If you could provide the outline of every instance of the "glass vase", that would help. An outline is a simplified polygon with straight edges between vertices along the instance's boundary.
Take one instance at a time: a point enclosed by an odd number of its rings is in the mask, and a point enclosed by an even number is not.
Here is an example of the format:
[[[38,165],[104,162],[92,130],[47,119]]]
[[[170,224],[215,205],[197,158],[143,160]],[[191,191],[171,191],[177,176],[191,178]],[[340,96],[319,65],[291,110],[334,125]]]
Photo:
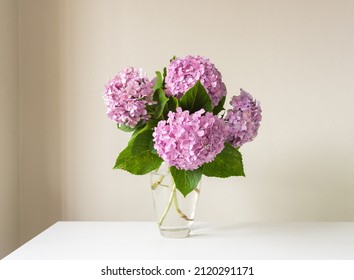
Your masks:
[[[189,236],[195,215],[198,198],[199,196],[201,183],[199,183],[196,189],[195,189],[185,197],[176,188],[173,178],[172,178],[168,164],[164,163],[155,171],[151,172],[151,186],[153,197],[155,211],[160,232],[162,236],[172,238],[184,238]]]

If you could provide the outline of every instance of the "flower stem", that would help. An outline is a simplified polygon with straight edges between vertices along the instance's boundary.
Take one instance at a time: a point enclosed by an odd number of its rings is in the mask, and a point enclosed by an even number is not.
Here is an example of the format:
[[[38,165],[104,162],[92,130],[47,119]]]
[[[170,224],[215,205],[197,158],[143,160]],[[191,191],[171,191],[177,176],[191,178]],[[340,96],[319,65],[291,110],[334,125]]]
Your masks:
[[[176,186],[174,182],[172,188],[172,189],[168,203],[166,209],[165,209],[163,214],[158,224],[160,226],[161,226],[166,217],[171,206],[174,198],[176,195]]]
[[[161,186],[161,184],[165,177],[165,175],[161,175],[151,186],[152,190],[155,190],[160,184]]]
[[[171,207],[173,201],[176,211],[179,216],[187,221],[192,221],[194,220],[190,218],[185,214],[184,214],[180,208],[178,203],[176,189],[176,185],[174,181],[172,179],[173,183],[172,188],[168,203],[158,223],[159,226],[161,226],[165,219]],[[151,185],[152,190],[155,190],[158,186],[162,186],[169,187],[166,185],[161,184],[164,179],[166,175],[162,175]],[[199,195],[199,189],[196,188],[195,190]],[[168,174],[171,171],[169,170]]]
[[[177,201],[177,197],[175,194],[173,201],[174,199],[174,204],[177,212],[180,216],[182,218],[188,221],[193,221],[193,219],[188,218],[186,214],[183,213],[179,207],[178,200]]]

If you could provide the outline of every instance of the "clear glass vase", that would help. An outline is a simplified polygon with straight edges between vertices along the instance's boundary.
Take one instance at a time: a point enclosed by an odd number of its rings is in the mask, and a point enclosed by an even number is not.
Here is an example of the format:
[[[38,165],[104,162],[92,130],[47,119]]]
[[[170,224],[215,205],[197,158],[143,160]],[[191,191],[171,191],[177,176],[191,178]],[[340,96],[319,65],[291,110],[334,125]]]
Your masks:
[[[185,197],[177,190],[170,172],[168,164],[163,163],[158,170],[151,172],[151,185],[156,216],[161,235],[165,237],[176,238],[183,238],[188,237],[194,220],[198,198],[199,196],[201,183],[199,182],[198,187]]]

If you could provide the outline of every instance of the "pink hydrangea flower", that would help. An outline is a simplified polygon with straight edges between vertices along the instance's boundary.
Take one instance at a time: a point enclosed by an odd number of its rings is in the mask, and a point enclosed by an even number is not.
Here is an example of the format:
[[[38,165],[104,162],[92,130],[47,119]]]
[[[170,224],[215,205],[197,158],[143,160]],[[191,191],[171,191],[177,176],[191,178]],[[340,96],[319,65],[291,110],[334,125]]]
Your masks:
[[[105,86],[104,99],[107,109],[107,116],[117,123],[126,125],[134,128],[139,121],[146,121],[150,118],[145,107],[149,104],[152,104],[152,98],[154,81],[150,81],[142,70],[135,69],[134,67],[130,67],[124,69],[107,82]]]
[[[213,64],[206,58],[199,56],[187,56],[184,58],[175,58],[170,64],[167,69],[167,74],[165,79],[166,89],[166,95],[173,96],[179,98],[184,95],[186,91],[195,85],[199,79],[201,83],[205,88],[211,99],[215,107],[226,94],[226,87],[222,80],[221,74]]]
[[[239,96],[234,96],[230,103],[234,107],[230,110],[228,110],[225,120],[229,127],[229,135],[227,140],[235,147],[239,147],[246,143],[251,141],[257,136],[258,130],[260,126],[260,122],[262,118],[261,112],[262,112],[261,108],[259,104],[250,94],[245,91],[241,89],[241,92]]]
[[[228,128],[222,120],[210,113],[202,115],[205,111],[202,109],[192,114],[187,111],[182,111],[182,108],[177,108],[177,112],[169,112],[167,120],[160,121],[155,128],[153,135],[154,139],[154,147],[157,151],[158,155],[171,166],[174,166],[179,169],[188,170],[195,170],[203,164],[214,160],[215,156],[223,150],[225,141],[228,134]]]

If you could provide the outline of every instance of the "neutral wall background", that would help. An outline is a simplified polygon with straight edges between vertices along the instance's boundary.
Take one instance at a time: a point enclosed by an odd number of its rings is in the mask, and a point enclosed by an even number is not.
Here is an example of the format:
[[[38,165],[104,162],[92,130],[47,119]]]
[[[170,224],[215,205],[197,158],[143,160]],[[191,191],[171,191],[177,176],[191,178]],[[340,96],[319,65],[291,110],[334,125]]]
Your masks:
[[[19,243],[19,212],[20,208],[19,199],[19,147],[18,143],[19,135],[18,118],[19,120],[18,95],[18,8],[17,1],[5,0],[0,0],[0,79],[0,258],[14,249]]]
[[[354,2],[349,0],[331,1],[316,0],[304,1],[257,0],[247,1],[211,1],[193,0],[172,1],[152,0],[148,1],[86,0],[19,0],[19,50],[20,134],[21,242],[25,241],[58,220],[154,220],[148,176],[134,176],[124,172],[112,170],[115,158],[127,143],[130,135],[116,130],[115,124],[106,117],[102,97],[103,86],[107,79],[126,66],[142,67],[152,78],[154,71],[162,69],[173,55],[180,56],[199,54],[210,58],[221,72],[230,96],[238,93],[241,86],[262,102],[263,119],[257,139],[241,148],[247,177],[220,180],[209,178],[203,179],[203,186],[196,220],[259,221],[354,221],[354,123],[354,81],[354,19],[352,15]]]

